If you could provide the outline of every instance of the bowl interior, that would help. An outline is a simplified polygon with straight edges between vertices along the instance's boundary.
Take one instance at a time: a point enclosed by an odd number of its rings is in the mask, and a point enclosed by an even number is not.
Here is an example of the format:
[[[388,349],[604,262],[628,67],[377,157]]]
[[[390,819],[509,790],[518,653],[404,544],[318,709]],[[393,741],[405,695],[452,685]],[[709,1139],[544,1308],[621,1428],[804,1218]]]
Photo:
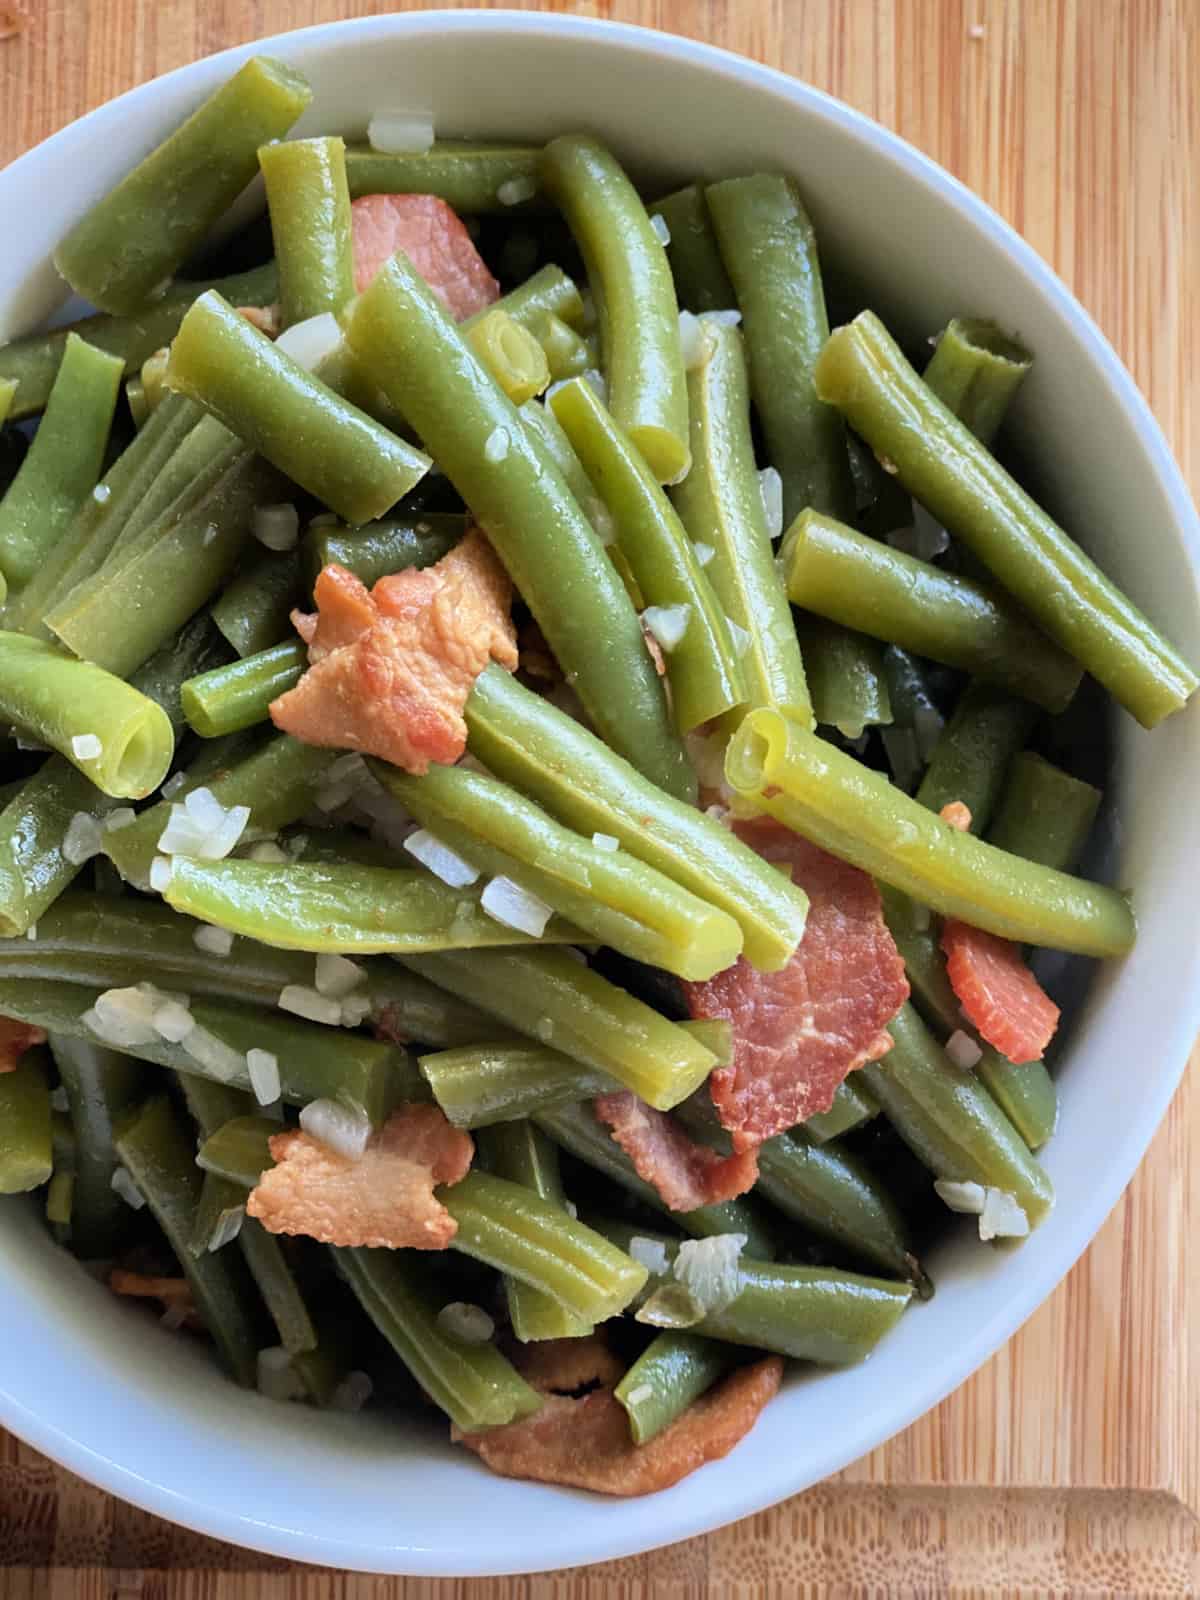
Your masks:
[[[1200,724],[1194,709],[1149,737],[1117,716],[1105,848],[1114,880],[1133,889],[1142,935],[1131,958],[1098,971],[1082,999],[1061,1063],[1062,1127],[1044,1156],[1059,1195],[1056,1212],[1016,1256],[992,1253],[961,1237],[936,1255],[937,1299],[911,1311],[868,1364],[850,1372],[795,1376],[736,1453],[651,1501],[615,1502],[496,1479],[433,1429],[277,1407],[229,1386],[203,1356],[117,1302],[49,1244],[30,1208],[0,1207],[0,1243],[8,1292],[0,1299],[0,1422],[113,1492],[208,1533],[295,1558],[384,1572],[460,1574],[534,1570],[628,1554],[703,1531],[772,1503],[846,1464],[927,1409],[984,1360],[1057,1283],[1115,1202],[1164,1110],[1196,1030],[1197,903],[1180,865],[1193,859],[1198,831],[1189,807],[1161,803],[1200,780]],[[1187,653],[1200,658],[1196,519],[1158,431],[1106,343],[1046,268],[982,205],[911,149],[826,97],[749,63],[684,41],[627,28],[525,14],[445,13],[374,19],[310,30],[268,45],[309,73],[317,93],[302,130],[360,133],[374,107],[430,107],[441,133],[537,139],[582,126],[609,140],[639,178],[654,186],[766,168],[793,172],[809,202],[838,299],[873,304],[906,340],[919,341],[958,313],[989,314],[1020,334],[1038,356],[1011,424],[1053,511]],[[71,127],[0,175],[0,215],[21,220],[0,263],[0,338],[37,325],[64,297],[48,256],[68,224],[250,51],[210,58],[138,90]]]

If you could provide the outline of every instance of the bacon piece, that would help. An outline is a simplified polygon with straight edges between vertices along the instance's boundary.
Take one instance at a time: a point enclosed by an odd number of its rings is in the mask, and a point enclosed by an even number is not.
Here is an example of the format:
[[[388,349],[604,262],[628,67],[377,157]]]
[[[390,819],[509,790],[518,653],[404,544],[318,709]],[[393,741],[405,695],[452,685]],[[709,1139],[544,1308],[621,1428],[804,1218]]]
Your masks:
[[[293,622],[309,646],[310,667],[296,686],[270,704],[274,725],[310,744],[370,753],[418,775],[427,772],[430,762],[452,764],[465,750],[466,726],[461,713],[477,676],[492,658],[512,671],[518,663],[515,636],[510,617],[511,583],[482,533],[473,528],[458,546],[431,567],[385,576],[369,591],[352,573],[335,564],[323,568],[315,585],[316,614],[293,613]]]
[[[162,1305],[164,1313],[175,1326],[203,1330],[204,1324],[195,1305],[191,1287],[185,1278],[149,1275],[122,1268],[114,1268],[109,1273],[108,1282],[110,1289],[119,1296],[157,1300]]]
[[[608,1387],[574,1399],[551,1394],[533,1416],[493,1429],[454,1437],[477,1453],[492,1470],[507,1477],[571,1486],[617,1496],[647,1495],[669,1487],[706,1463],[723,1457],[750,1431],[765,1405],[779,1390],[783,1361],[774,1355],[737,1370],[693,1403],[676,1421],[644,1445],[633,1445],[626,1413]]]
[[[1039,1060],[1056,1032],[1060,1012],[1031,971],[1016,944],[952,918],[944,923],[940,942],[947,959],[947,974],[964,1014],[984,1040],[1015,1064]]]
[[[804,938],[788,965],[778,972],[758,972],[744,957],[709,981],[682,985],[693,1017],[729,1019],[733,1030],[732,1065],[714,1070],[709,1081],[714,1102],[737,1151],[744,1151],[830,1106],[836,1089],[851,1070],[883,1055],[892,1044],[885,1028],[909,994],[903,962],[884,923],[878,890],[868,875],[825,852],[768,818],[734,824],[737,835],[794,879],[809,894],[810,906]]]
[[[31,1047],[46,1042],[46,1031],[40,1027],[5,1016],[0,1015],[0,1074],[15,1070],[26,1051]]]
[[[684,1129],[667,1114],[649,1106],[630,1090],[603,1095],[592,1102],[596,1116],[610,1127],[614,1139],[632,1160],[639,1177],[652,1185],[670,1210],[688,1211],[734,1198],[752,1188],[758,1176],[757,1152],[754,1148],[726,1156],[693,1141]]]
[[[499,285],[480,256],[464,224],[445,200],[426,194],[379,194],[360,197],[350,206],[356,292],[362,293],[390,257],[403,250],[413,266],[458,322],[487,308],[500,296]]]
[[[968,806],[962,801],[955,800],[945,803],[939,813],[940,818],[956,831],[969,832],[972,824],[972,814]]]
[[[474,1147],[469,1135],[453,1127],[434,1105],[404,1104],[393,1113],[359,1159],[345,1157],[304,1132],[290,1131],[272,1136],[268,1143],[277,1164],[263,1173],[248,1199],[246,1212],[274,1233],[301,1234],[332,1245],[443,1250],[455,1236],[457,1224],[433,1194],[435,1185],[457,1183],[469,1169]]]
[[[236,307],[237,312],[254,327],[274,341],[282,331],[282,316],[280,304],[275,303],[265,307],[247,306]]]
[[[601,1337],[593,1336],[536,1341],[521,1346],[514,1359],[522,1376],[540,1393],[550,1395],[573,1395],[580,1391],[602,1387],[614,1390],[626,1370]]]

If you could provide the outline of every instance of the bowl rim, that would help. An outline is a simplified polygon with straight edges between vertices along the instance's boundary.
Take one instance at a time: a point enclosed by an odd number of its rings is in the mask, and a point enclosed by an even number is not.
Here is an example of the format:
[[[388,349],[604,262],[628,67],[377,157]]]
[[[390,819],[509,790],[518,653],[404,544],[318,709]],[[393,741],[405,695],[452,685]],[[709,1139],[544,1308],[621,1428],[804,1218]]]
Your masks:
[[[437,28],[446,32],[523,34],[597,40],[650,57],[674,58],[805,107],[939,194],[1038,288],[1077,335],[1085,354],[1104,378],[1146,451],[1194,576],[1200,575],[1200,518],[1160,426],[1136,384],[1098,325],[1059,276],[999,214],[954,176],[899,135],[833,96],[783,71],[704,41],[630,23],[509,9],[432,9],[324,22],[247,41],[139,83],[58,130],[14,160],[0,176],[0,189],[40,161],[63,135],[86,127],[95,135],[148,92],[183,76],[233,65],[261,50],[290,51],[348,39],[361,45]],[[1088,1204],[1075,1210],[1060,1242],[1053,1267],[1019,1283],[999,1314],[949,1352],[882,1425],[862,1419],[797,1473],[780,1460],[767,1487],[749,1474],[746,1486],[716,1508],[696,1496],[696,1507],[672,1512],[662,1536],[622,1531],[615,1505],[611,1533],[564,1558],[563,1565],[582,1565],[624,1557],[713,1531],[779,1503],[842,1468],[912,1424],[981,1367],[1064,1280],[1120,1198],[1164,1117],[1200,1028],[1200,954],[1191,955],[1191,980],[1179,1003],[1151,1096],[1126,1111],[1119,1143]],[[327,1535],[269,1524],[198,1495],[186,1501],[121,1461],[96,1452],[84,1439],[38,1417],[0,1374],[0,1425],[90,1483],[172,1523],[267,1554],[359,1571],[420,1576],[481,1576],[557,1569],[474,1559],[468,1549],[451,1569],[438,1551],[415,1544],[347,1547]]]

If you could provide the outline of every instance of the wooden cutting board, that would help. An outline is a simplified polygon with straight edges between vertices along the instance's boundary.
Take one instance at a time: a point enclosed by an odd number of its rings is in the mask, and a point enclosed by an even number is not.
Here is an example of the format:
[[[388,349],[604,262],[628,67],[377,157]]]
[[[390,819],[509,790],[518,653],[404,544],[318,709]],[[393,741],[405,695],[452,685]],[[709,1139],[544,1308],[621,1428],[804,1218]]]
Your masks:
[[[1142,1168],[1095,1243],[1058,1292],[993,1361],[934,1412],[835,1479],[729,1530],[644,1557],[542,1578],[449,1583],[340,1578],[244,1553],[180,1531],[110,1499],[0,1434],[0,1600],[119,1593],[317,1600],[360,1593],[409,1600],[622,1596],[890,1593],[1189,1594],[1200,1588],[1200,1427],[1200,1288],[1190,1264],[1190,1223],[1200,1216],[1191,1164],[1200,1148],[1200,1090],[1185,1083]],[[926,150],[999,210],[1062,275],[1116,345],[1160,419],[1194,490],[1200,482],[1200,344],[1193,295],[1200,282],[1200,0],[567,0],[538,8],[622,20],[695,36],[773,64],[844,99]],[[138,82],[230,44],[336,17],[410,7],[362,0],[24,0],[26,26],[0,44],[0,162],[9,160],[63,124]]]

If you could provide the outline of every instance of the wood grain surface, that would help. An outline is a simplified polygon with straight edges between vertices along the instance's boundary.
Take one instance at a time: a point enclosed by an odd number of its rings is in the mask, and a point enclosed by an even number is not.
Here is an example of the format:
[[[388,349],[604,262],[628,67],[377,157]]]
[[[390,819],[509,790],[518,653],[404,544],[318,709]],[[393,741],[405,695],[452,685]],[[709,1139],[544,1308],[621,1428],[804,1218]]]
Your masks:
[[[355,1579],[295,1568],[182,1533],[100,1494],[0,1435],[0,1598],[135,1594],[219,1600],[317,1600],[386,1594],[389,1600],[588,1600],[592,1596],[819,1594],[1191,1594],[1200,1589],[1200,1282],[1189,1261],[1200,1131],[1200,1091],[1185,1082],[1140,1172],[1088,1253],[1057,1293],[994,1360],[933,1413],[834,1480],[724,1532],[637,1559],[569,1573],[483,1583]],[[1200,271],[1200,0],[566,0],[539,8],[646,24],[742,51],[836,94],[924,149],[995,206],[1062,275],[1109,336],[1151,403],[1195,491],[1200,480],[1200,336],[1194,302]],[[352,0],[22,0],[28,25],[7,40],[0,3],[0,163],[136,82],[231,44],[336,17],[409,7]]]

